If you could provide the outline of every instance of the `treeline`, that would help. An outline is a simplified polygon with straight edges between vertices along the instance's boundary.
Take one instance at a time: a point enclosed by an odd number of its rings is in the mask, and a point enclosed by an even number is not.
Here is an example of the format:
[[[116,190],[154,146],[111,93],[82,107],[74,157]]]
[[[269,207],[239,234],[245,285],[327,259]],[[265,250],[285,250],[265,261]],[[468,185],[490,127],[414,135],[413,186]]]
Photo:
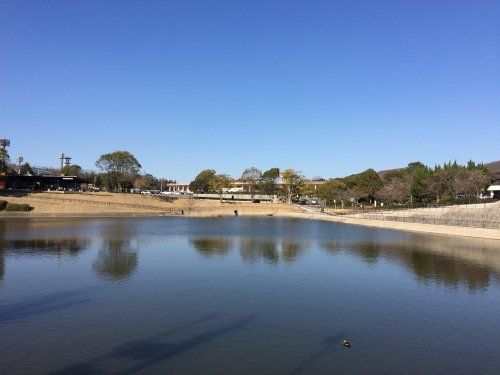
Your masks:
[[[168,183],[175,181],[164,178],[158,178],[150,174],[140,174],[141,165],[134,155],[127,151],[115,151],[115,152],[104,154],[96,161],[96,166],[100,172],[91,172],[86,175],[81,176],[92,182],[93,180],[96,187],[103,190],[119,192],[126,192],[132,189],[147,190],[160,190]]]
[[[83,170],[79,165],[75,164],[58,168],[44,168],[54,175],[77,176],[93,184],[97,188],[102,190],[118,192],[126,192],[133,188],[144,190],[160,190],[162,186],[175,181],[162,178],[158,178],[150,174],[141,174],[140,171],[142,167],[134,155],[127,151],[116,151],[111,153],[103,154],[96,162],[97,171],[89,170]],[[9,174],[34,175],[34,171],[32,167],[29,163],[25,163],[18,167],[10,163],[10,158],[6,149],[0,148],[0,171]]]
[[[255,195],[259,194],[271,196],[277,196],[291,204],[292,198],[300,196],[303,191],[304,185],[304,176],[298,171],[291,169],[286,169],[281,173],[279,168],[272,168],[263,172],[255,167],[251,167],[244,170],[239,180],[244,183],[246,193],[250,194],[253,202]],[[209,193],[218,194],[221,201],[225,191],[233,186],[233,180],[227,174],[217,174],[215,170],[208,169],[199,173],[189,186],[190,190],[195,193]]]
[[[484,165],[470,161],[465,165],[460,165],[456,161],[437,165],[433,169],[420,162],[411,163],[405,168],[379,173],[372,169],[342,178],[327,179],[315,178],[316,183],[306,180],[302,173],[293,169],[286,169],[282,171],[276,167],[263,172],[257,168],[251,167],[244,170],[239,180],[244,183],[245,191],[253,196],[259,194],[278,197],[288,203],[301,198],[319,198],[331,206],[337,202],[341,205],[376,201],[387,204],[426,203],[457,201],[475,201],[492,181],[490,173]],[[86,171],[77,165],[66,166],[61,169],[52,169],[54,175],[61,174],[81,177],[92,183],[99,189],[118,192],[124,192],[134,188],[142,190],[160,190],[163,185],[175,181],[140,173],[142,166],[132,153],[125,151],[116,151],[111,153],[103,154],[95,163],[98,171]],[[224,193],[233,186],[234,180],[226,174],[219,174],[214,170],[208,169],[199,173],[189,186],[190,190],[195,193],[209,193],[218,194],[221,199]],[[18,169],[9,163],[10,159],[6,149],[0,148],[0,172],[13,172],[23,174],[34,174],[31,167],[27,162]]]
[[[460,165],[456,162],[451,162],[431,168],[419,162],[411,163],[405,168],[388,171],[381,176],[372,169],[343,178],[337,178],[329,180],[318,188],[316,194],[318,198],[326,200],[328,205],[338,202],[343,205],[364,201],[371,202],[375,200],[390,204],[421,203],[436,203],[454,201],[475,201],[491,182],[491,177],[489,171],[483,164],[478,164],[470,161],[465,165]]]

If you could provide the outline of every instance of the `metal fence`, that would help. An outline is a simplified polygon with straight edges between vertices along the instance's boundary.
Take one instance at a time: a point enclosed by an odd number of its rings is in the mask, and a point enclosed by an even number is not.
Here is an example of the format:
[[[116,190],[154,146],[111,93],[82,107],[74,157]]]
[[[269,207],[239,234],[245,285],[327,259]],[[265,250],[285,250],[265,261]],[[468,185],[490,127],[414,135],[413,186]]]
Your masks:
[[[378,212],[382,211],[397,212],[412,210],[424,210],[428,209],[439,210],[439,209],[443,210],[453,208],[485,208],[493,203],[499,202],[497,200],[479,200],[475,202],[467,202],[459,203],[455,202],[433,203],[413,203],[401,205],[383,205],[385,206],[378,205],[378,207],[357,205],[352,207],[345,207],[351,209],[357,212]],[[332,207],[330,206],[327,208],[332,209]]]
[[[72,199],[45,197],[30,196],[27,200],[32,200],[44,202],[69,203],[75,203],[94,206],[111,207],[115,207],[130,208],[151,210],[164,211],[170,212],[171,211],[177,211],[177,208],[173,207],[165,207],[150,205],[146,205],[130,203],[112,202],[106,202],[90,200],[80,199]]]
[[[159,213],[135,212],[99,212],[91,213],[87,212],[77,213],[79,212],[74,213],[54,212],[56,213],[46,212],[7,212],[3,211],[5,212],[0,212],[0,219],[5,218],[55,218],[59,217],[63,218],[96,217],[134,217],[157,216],[165,216],[165,214]]]
[[[371,214],[350,214],[346,215],[333,215],[343,217],[359,219],[375,220],[399,222],[427,224],[466,227],[496,229],[500,229],[500,222],[487,220],[482,221],[476,220],[466,220],[441,218],[423,217],[407,216],[409,217],[401,216],[395,216]]]

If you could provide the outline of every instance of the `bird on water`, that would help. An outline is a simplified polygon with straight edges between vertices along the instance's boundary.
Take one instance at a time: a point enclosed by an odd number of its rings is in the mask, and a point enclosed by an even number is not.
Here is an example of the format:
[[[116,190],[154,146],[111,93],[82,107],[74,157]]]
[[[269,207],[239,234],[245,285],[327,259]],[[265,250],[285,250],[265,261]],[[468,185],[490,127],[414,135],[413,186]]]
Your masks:
[[[342,346],[345,348],[351,348],[351,346],[350,342],[344,339],[342,342]]]

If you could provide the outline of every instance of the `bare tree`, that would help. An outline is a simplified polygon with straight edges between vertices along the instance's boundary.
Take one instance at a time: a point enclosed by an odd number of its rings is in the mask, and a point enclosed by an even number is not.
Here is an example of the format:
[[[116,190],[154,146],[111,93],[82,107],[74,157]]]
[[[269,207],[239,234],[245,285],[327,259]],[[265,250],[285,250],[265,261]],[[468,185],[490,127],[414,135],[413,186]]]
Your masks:
[[[258,169],[255,167],[251,167],[244,170],[242,176],[241,175],[241,180],[248,184],[249,193],[251,194],[251,201],[254,202],[254,197],[257,192],[258,192],[259,186],[262,176],[262,172]]]
[[[222,198],[225,191],[225,189],[229,188],[231,185],[231,181],[228,175],[222,174],[218,174],[220,175],[215,175],[210,181],[210,186],[213,191],[218,195],[221,203],[222,203]]]
[[[488,185],[491,181],[490,177],[482,170],[473,170],[467,172],[467,176],[466,189],[468,195],[476,198],[480,196],[480,195]]]
[[[186,199],[186,208],[189,214],[191,213],[195,206],[195,198],[194,200],[193,194],[189,194],[187,198]]]
[[[410,186],[411,180],[408,178],[393,178],[382,187],[375,195],[375,197],[382,200],[390,203],[394,202],[399,203],[404,203],[409,200],[411,195],[410,190]]]

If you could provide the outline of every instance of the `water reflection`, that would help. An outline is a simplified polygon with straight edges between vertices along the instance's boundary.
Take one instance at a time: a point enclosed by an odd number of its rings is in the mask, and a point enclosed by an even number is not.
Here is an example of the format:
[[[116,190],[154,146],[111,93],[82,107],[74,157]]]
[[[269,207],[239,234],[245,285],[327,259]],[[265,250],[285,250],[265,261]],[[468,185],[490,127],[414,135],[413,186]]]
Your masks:
[[[489,285],[492,274],[491,270],[487,268],[441,255],[429,253],[417,250],[412,252],[411,256],[402,258],[402,261],[411,269],[412,269],[419,279],[424,280],[430,280],[447,285],[455,286],[461,283],[465,283],[471,291],[485,289]]]
[[[240,255],[243,260],[248,263],[252,263],[263,259],[269,263],[276,263],[279,259],[279,254],[276,240],[270,239],[248,238],[242,238],[240,244]]]
[[[233,241],[231,238],[217,237],[212,237],[208,238],[190,238],[189,242],[193,247],[202,257],[207,258],[211,258],[215,256],[222,256],[227,255],[233,246]]]
[[[18,321],[45,314],[52,313],[56,311],[72,308],[78,305],[92,301],[91,295],[95,288],[84,288],[77,290],[70,290],[62,292],[56,292],[30,298],[31,299],[15,303],[0,305],[0,325]]]
[[[309,242],[291,240],[280,238],[272,238],[246,237],[240,238],[214,237],[205,237],[201,238],[193,237],[188,240],[190,244],[203,258],[210,258],[216,256],[226,256],[239,244],[240,256],[245,263],[263,262],[273,264],[277,263],[281,260],[282,262],[290,264],[294,262],[306,252],[310,247]]]
[[[90,239],[86,238],[56,239],[51,239],[44,238],[40,239],[26,239],[10,240],[4,241],[4,245],[7,251],[15,252],[19,254],[23,253],[27,254],[28,253],[32,254],[34,253],[43,254],[43,253],[55,255],[62,255],[62,254],[74,256],[83,250],[88,248],[91,243]]]
[[[118,372],[129,374],[144,372],[159,372],[153,370],[155,366],[166,365],[173,359],[187,352],[195,350],[199,347],[215,341],[227,335],[242,331],[255,319],[255,315],[249,315],[235,321],[228,321],[224,320],[220,323],[216,321],[217,326],[210,326],[206,323],[211,323],[216,317],[212,315],[207,315],[172,329],[168,329],[152,335],[121,343],[113,347],[110,351],[99,356],[72,366],[60,369],[54,373],[63,374],[70,374],[115,373],[117,369],[117,363],[122,366]],[[192,333],[193,328],[197,329],[197,333]],[[165,370],[159,373],[166,373]]]
[[[91,245],[91,240],[87,238],[53,239],[44,238],[32,239],[27,239],[5,240],[0,232],[0,280],[3,279],[5,272],[5,258],[7,255],[24,256],[28,256],[32,257],[37,256],[54,256],[57,260],[61,260],[65,256],[75,257],[82,251],[90,247]]]
[[[3,280],[5,272],[4,248],[5,225],[4,221],[0,222],[0,282]]]
[[[136,251],[132,247],[132,241],[128,238],[104,238],[101,247],[98,252],[97,257],[93,265],[93,268],[97,275],[108,280],[119,280],[124,279],[132,275],[138,264],[138,256]]]
[[[324,242],[320,244],[321,248],[325,250],[329,253],[334,255],[339,253],[342,251],[346,251],[352,255],[358,257],[368,264],[375,264],[379,258],[382,254],[380,245],[375,243],[366,243],[362,242],[358,243],[351,243],[347,244],[340,242]]]
[[[5,265],[4,254],[4,250],[2,241],[0,241],[0,282],[3,280],[5,272]]]
[[[286,240],[282,242],[282,257],[284,262],[288,263],[292,263],[300,257],[307,251],[309,247],[307,243],[296,241],[288,241]]]
[[[257,373],[265,371],[279,373],[329,373],[334,368],[349,373],[384,372],[398,373],[403,368],[425,373],[443,367],[443,358],[451,372],[495,373],[500,336],[491,333],[498,327],[500,258],[498,243],[420,235],[330,223],[275,218],[247,220],[243,218],[206,219],[162,218],[126,220],[117,219],[73,221],[67,226],[61,221],[23,227],[20,221],[0,229],[0,275],[5,274],[0,286],[0,356],[4,373],[90,373],[193,373],[200,372]],[[339,344],[344,337],[353,341],[353,350],[346,351]],[[54,254],[68,254],[71,261],[58,263]]]
[[[471,291],[482,290],[486,289],[492,279],[499,279],[499,255],[494,242],[483,240],[471,240],[463,241],[454,238],[433,236],[429,237],[410,234],[405,240],[386,242],[324,242],[320,244],[321,248],[334,256],[341,252],[346,252],[359,258],[369,264],[375,264],[379,259],[384,258],[396,261],[412,271],[419,281],[430,281],[454,287],[464,283]]]
[[[310,247],[310,243],[302,241],[279,238],[265,238],[252,237],[248,238],[240,238],[240,255],[243,261],[247,263],[252,263],[261,261],[272,264],[278,263],[280,260],[285,263],[290,264],[294,262],[304,254]]]

